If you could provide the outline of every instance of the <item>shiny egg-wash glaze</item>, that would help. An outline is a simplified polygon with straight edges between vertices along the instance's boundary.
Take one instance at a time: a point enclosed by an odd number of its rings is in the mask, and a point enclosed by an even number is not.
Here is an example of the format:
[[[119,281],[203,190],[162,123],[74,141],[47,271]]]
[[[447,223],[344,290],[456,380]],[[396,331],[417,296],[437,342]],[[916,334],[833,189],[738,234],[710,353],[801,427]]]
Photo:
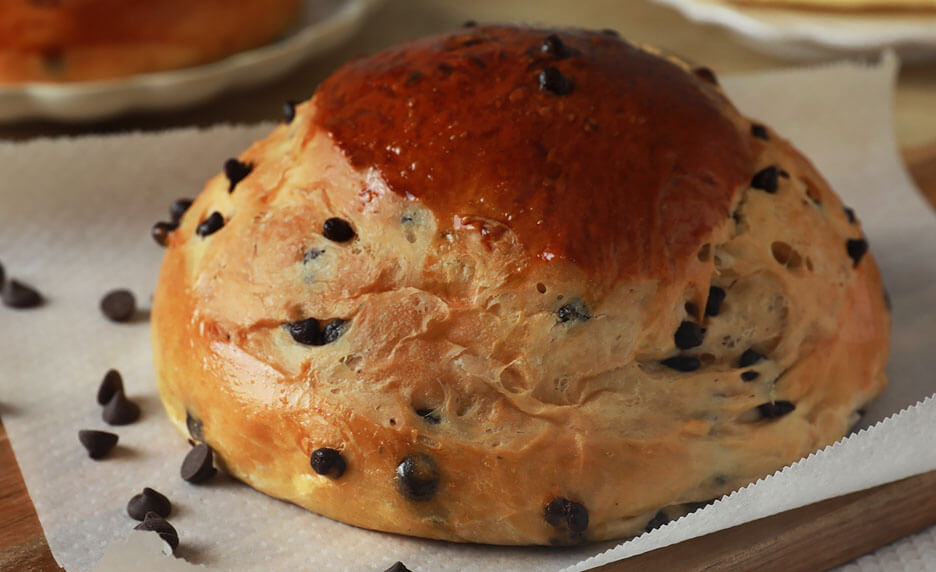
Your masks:
[[[154,352],[161,397],[179,430],[213,446],[224,469],[260,490],[357,526],[433,538],[503,544],[563,544],[628,536],[756,479],[844,435],[863,407],[884,389],[889,322],[878,273],[856,221],[812,166],[776,133],[739,115],[705,74],[598,32],[486,26],[428,39],[353,62],[325,82],[310,102],[291,108],[288,120],[237,158],[244,166],[213,178],[175,228],[159,228],[168,248],[153,303]]]

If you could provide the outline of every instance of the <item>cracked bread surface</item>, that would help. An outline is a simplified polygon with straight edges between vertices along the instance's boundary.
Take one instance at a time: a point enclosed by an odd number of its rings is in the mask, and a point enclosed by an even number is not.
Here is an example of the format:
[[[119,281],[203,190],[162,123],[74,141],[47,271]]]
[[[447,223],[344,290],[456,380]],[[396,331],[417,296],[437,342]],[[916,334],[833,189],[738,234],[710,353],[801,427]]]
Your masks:
[[[181,432],[212,445],[225,471],[270,495],[355,526],[430,538],[498,544],[565,544],[631,536],[756,479],[844,436],[862,409],[884,389],[889,322],[880,279],[857,220],[808,161],[777,133],[740,115],[704,73],[609,34],[488,25],[422,40],[352,62],[327,80],[295,116],[237,158],[249,171],[235,183],[222,174],[210,180],[170,237],[153,304],[153,344],[160,393],[169,416]],[[198,231],[216,212],[223,222],[206,234]],[[542,77],[552,67],[567,83]]]

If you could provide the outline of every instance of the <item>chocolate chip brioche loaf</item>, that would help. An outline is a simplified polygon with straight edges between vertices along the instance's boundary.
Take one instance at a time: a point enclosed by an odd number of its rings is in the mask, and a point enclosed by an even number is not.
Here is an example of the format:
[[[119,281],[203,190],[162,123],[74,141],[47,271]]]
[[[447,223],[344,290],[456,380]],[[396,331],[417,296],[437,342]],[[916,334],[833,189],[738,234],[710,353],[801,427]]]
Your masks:
[[[153,337],[160,392],[169,415],[180,431],[214,448],[225,471],[271,495],[356,526],[432,538],[500,544],[561,544],[631,536],[785,465],[845,435],[861,409],[884,389],[889,320],[879,275],[856,219],[807,160],[771,129],[742,117],[719,90],[713,75],[604,33],[512,27],[477,27],[404,45],[345,65],[268,136],[225,165],[179,221],[157,230],[168,246],[154,300]]]
[[[0,84],[27,82],[61,82],[98,80],[196,65],[216,60],[237,52],[269,43],[294,21],[302,7],[301,0],[240,0],[234,4],[225,0],[4,0],[0,4]]]

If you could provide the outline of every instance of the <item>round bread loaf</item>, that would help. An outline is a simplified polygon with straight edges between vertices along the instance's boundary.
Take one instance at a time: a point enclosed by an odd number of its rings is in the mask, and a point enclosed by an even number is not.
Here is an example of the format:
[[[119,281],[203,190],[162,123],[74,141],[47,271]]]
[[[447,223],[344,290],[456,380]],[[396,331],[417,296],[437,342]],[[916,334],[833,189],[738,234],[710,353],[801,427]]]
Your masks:
[[[512,27],[478,27],[410,43],[348,64],[323,83],[314,97],[212,179],[169,236],[153,307],[153,337],[159,389],[170,418],[182,432],[213,447],[225,471],[268,494],[357,526],[431,538],[501,544],[561,544],[631,536],[782,467],[846,434],[866,404],[884,390],[889,323],[881,281],[858,222],[807,160],[776,133],[741,116],[720,92],[713,75],[604,33]]]
[[[302,5],[300,0],[240,0],[234,4],[224,0],[4,0],[0,5],[0,83],[41,82],[61,82],[98,80],[196,65],[220,59],[231,54],[268,43],[284,30],[296,17]]]

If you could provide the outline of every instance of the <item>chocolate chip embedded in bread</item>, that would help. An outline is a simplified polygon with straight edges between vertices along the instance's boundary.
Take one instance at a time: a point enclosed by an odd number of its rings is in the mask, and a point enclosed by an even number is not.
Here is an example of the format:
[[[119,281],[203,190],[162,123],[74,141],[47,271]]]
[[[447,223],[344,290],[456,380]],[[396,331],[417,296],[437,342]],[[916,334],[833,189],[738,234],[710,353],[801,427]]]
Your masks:
[[[224,219],[220,212],[215,211],[210,216],[200,223],[196,229],[196,234],[202,237],[210,235],[221,229],[224,225]]]
[[[332,448],[320,448],[312,452],[310,463],[313,470],[320,475],[328,475],[335,479],[340,478],[344,473],[346,469],[346,463],[340,452]]]
[[[27,309],[36,307],[42,304],[43,299],[40,293],[30,286],[15,279],[11,279],[4,286],[0,295],[3,304],[12,309]]]
[[[425,408],[415,409],[416,414],[420,416],[425,422],[434,425],[441,423],[441,416],[436,410],[432,409]]]
[[[725,290],[717,286],[710,286],[708,298],[706,302],[705,313],[708,316],[716,316],[720,313],[722,304],[726,296]]]
[[[849,223],[855,224],[857,220],[854,210],[851,208],[843,205],[843,210]]]
[[[591,317],[586,306],[580,302],[574,302],[563,305],[556,312],[559,323],[563,323],[575,320],[576,321],[588,321]]]
[[[561,96],[567,95],[573,91],[574,85],[573,81],[565,76],[556,67],[548,66],[539,73],[538,78],[539,89],[542,91],[547,91],[555,94]]]
[[[398,489],[407,499],[414,501],[428,501],[437,493],[440,478],[438,468],[434,460],[427,455],[418,454],[405,457],[398,464],[395,477]]]
[[[862,239],[848,239],[846,242],[846,250],[849,256],[853,261],[853,267],[857,267],[859,263],[868,250],[868,244],[866,240]]]
[[[756,380],[760,375],[758,371],[749,370],[751,371],[746,371],[741,374],[742,381],[746,382],[750,382]]]
[[[698,346],[703,343],[705,330],[695,323],[688,321],[682,321],[680,325],[677,329],[674,335],[674,341],[677,348],[682,349],[690,349]]]
[[[654,516],[647,524],[644,531],[649,532],[666,524],[670,522],[669,516],[662,510],[659,510]]]
[[[118,443],[118,435],[109,432],[96,430],[80,430],[78,434],[79,440],[86,450],[92,459],[99,459],[105,457],[109,452]]]
[[[173,223],[178,224],[181,220],[181,219],[193,203],[193,199],[181,198],[171,202],[169,209],[170,219]]]
[[[179,543],[179,537],[177,532],[173,526],[156,512],[149,512],[145,514],[143,521],[134,527],[134,530],[149,531],[156,532],[164,542],[166,542],[174,552]]]
[[[133,496],[127,504],[127,514],[136,520],[143,521],[148,512],[152,512],[163,518],[168,517],[171,512],[171,503],[167,497],[151,488],[145,487],[142,492]]]
[[[282,109],[283,118],[286,124],[290,124],[294,120],[296,112],[296,108],[297,102],[290,100],[288,100],[283,103],[281,110]]]
[[[106,405],[117,392],[124,393],[122,375],[115,369],[109,369],[106,373],[101,382],[97,393],[96,400],[99,405]]]
[[[181,477],[187,482],[195,484],[200,484],[209,480],[216,474],[216,470],[213,465],[213,451],[210,446],[204,443],[199,443],[189,451],[184,460],[181,467],[180,472]]]
[[[670,358],[665,359],[660,362],[663,366],[682,372],[689,372],[696,371],[701,365],[700,359],[689,356],[675,356]]]
[[[571,501],[565,498],[556,498],[546,505],[544,512],[544,517],[547,523],[555,527],[565,527],[574,535],[580,534],[587,529],[589,520],[587,509],[582,504]]]
[[[750,184],[751,188],[767,192],[768,193],[776,193],[778,186],[778,180],[779,172],[777,166],[769,166],[759,171],[753,176]]]
[[[742,368],[748,367],[765,359],[767,357],[751,348],[744,351],[739,359],[738,366]]]
[[[347,325],[347,321],[340,319],[335,319],[326,325],[322,332],[321,339],[321,344],[324,345],[334,342],[344,333]]]
[[[769,140],[768,132],[765,126],[758,124],[751,124],[751,136],[764,140]]]
[[[252,172],[253,166],[250,164],[242,162],[235,158],[231,158],[226,160],[223,167],[224,173],[229,182],[229,193],[234,191],[235,187]]]
[[[563,59],[575,55],[573,50],[569,49],[561,40],[557,34],[549,34],[544,40],[540,47],[540,51],[544,54],[551,56],[556,59]]]
[[[323,225],[323,236],[329,240],[340,243],[350,241],[355,235],[354,230],[348,222],[340,218],[333,217],[326,220]]]
[[[105,405],[102,411],[102,419],[107,423],[111,425],[125,425],[135,422],[140,416],[141,411],[138,405],[127,398],[123,391],[116,391]]]
[[[693,70],[693,74],[697,77],[714,85],[719,85],[717,77],[713,70],[707,67],[698,67]]]
[[[132,292],[126,289],[119,289],[108,292],[101,300],[99,306],[103,315],[111,321],[120,323],[129,321],[132,317],[136,309],[135,298]]]
[[[324,249],[312,248],[303,253],[303,263],[308,263],[316,259],[324,253]]]
[[[765,419],[775,419],[786,415],[795,410],[795,404],[788,401],[775,401],[759,405],[757,408],[761,415]]]
[[[398,561],[392,565],[383,572],[411,572],[402,562]]]
[[[203,425],[202,421],[194,416],[190,412],[186,412],[186,426],[189,434],[192,439],[199,442],[204,441],[203,429]]]
[[[178,228],[178,224],[170,222],[161,221],[154,224],[151,230],[151,236],[157,244],[164,247],[167,246],[169,237],[172,232]]]
[[[291,336],[296,342],[307,345],[321,345],[321,330],[318,321],[314,317],[284,324],[283,327]]]

